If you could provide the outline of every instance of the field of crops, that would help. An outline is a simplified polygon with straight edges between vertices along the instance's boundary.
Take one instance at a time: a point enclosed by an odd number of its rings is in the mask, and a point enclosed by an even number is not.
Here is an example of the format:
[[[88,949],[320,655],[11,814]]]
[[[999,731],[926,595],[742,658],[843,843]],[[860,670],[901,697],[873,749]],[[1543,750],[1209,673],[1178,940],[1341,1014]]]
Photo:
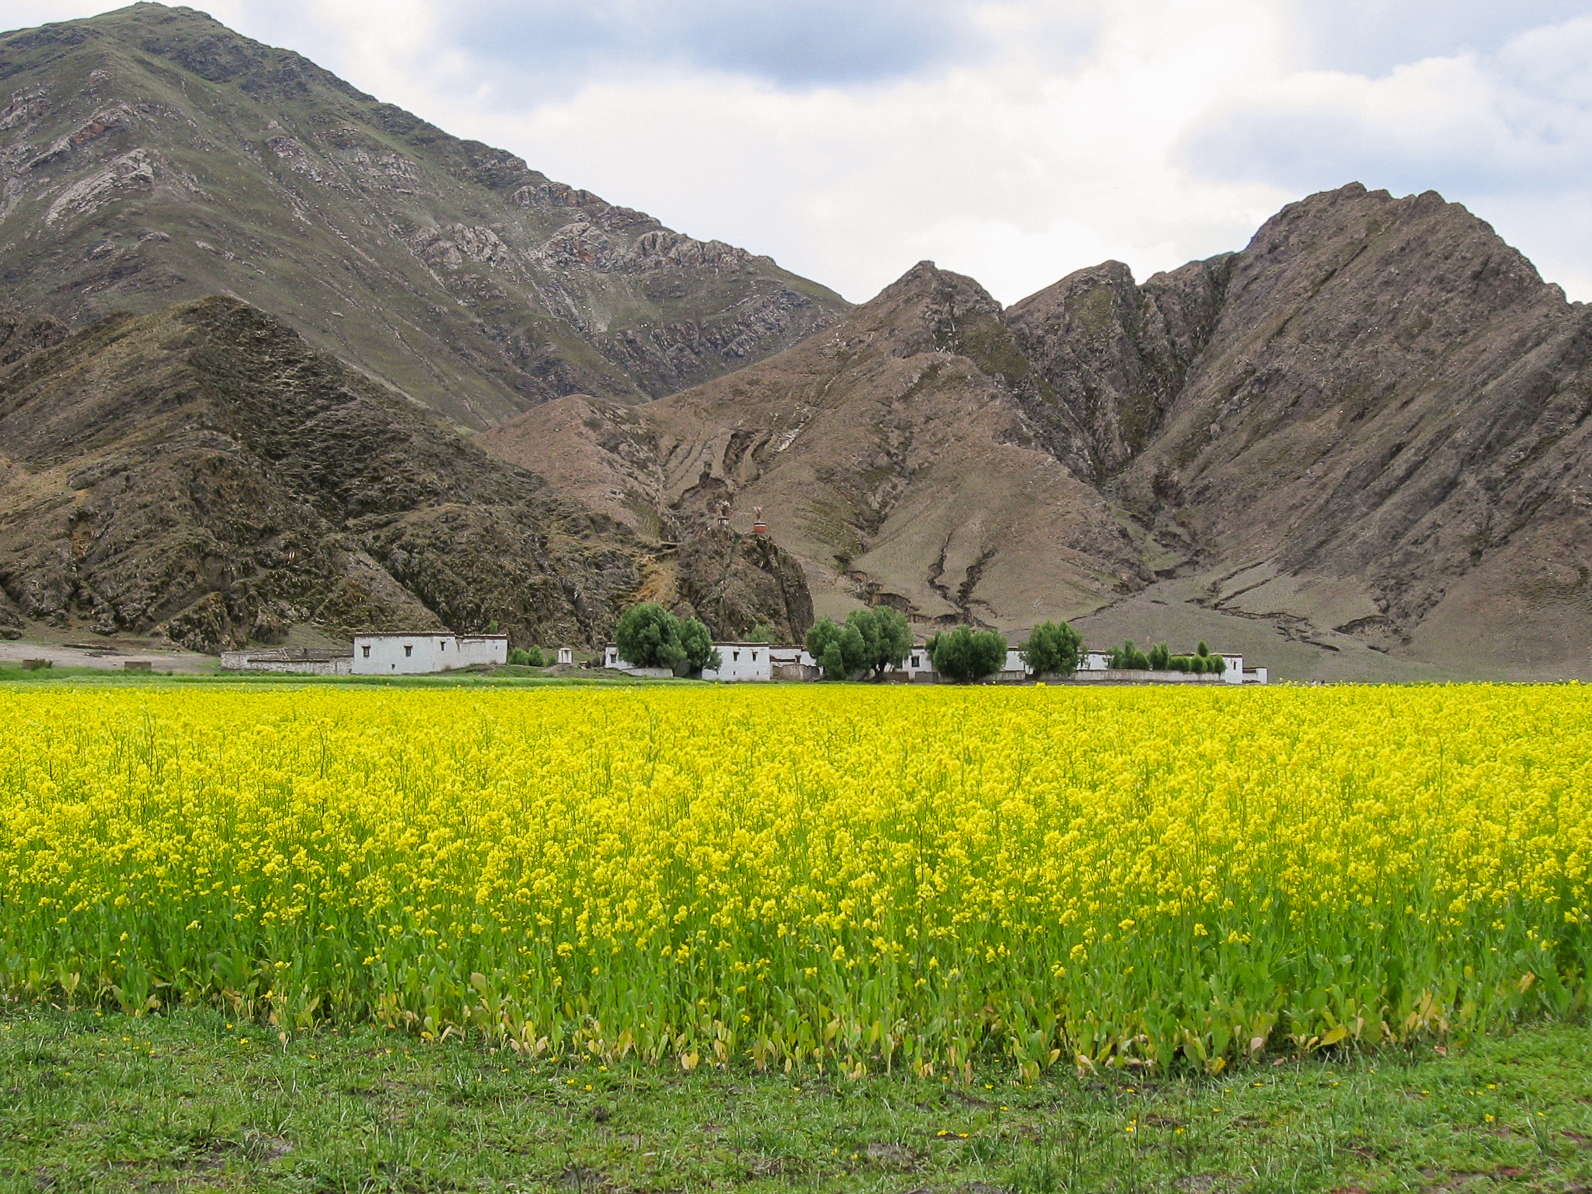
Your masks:
[[[1052,1064],[1220,1067],[1253,1051],[1368,1043],[1581,1010],[1592,956],[1592,691],[1578,686],[1225,690],[788,687],[503,691],[203,687],[0,689],[0,989],[12,996],[103,1002],[133,1011],[201,1000],[267,1018],[287,1033],[324,1020],[369,1019],[431,1035],[483,1035],[534,1053],[609,1060],[629,1054],[690,1067],[715,1061],[966,1077],[976,1063],[1031,1076]]]

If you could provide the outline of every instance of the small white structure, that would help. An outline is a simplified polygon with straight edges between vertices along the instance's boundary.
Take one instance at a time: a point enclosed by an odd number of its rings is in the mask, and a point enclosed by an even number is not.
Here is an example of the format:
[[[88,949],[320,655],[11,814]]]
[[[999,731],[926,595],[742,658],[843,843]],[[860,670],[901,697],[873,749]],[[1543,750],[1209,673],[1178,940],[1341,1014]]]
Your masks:
[[[558,647],[556,655],[557,665],[568,665],[573,664],[573,652],[572,648],[566,647]]]
[[[907,657],[899,667],[888,667],[884,674],[884,678],[915,683],[937,683],[938,676],[925,644],[913,644]]]
[[[223,670],[325,675],[342,675],[352,673],[353,653],[345,649],[295,648],[260,648],[234,651],[222,651],[221,666]]]
[[[621,658],[617,646],[609,645],[604,648],[603,666],[605,669],[621,671],[633,677],[659,679],[672,678],[674,674],[670,668],[638,667]]]
[[[352,673],[364,675],[427,674],[448,671],[474,665],[501,665],[507,663],[508,635],[502,634],[459,635],[448,632],[420,632],[392,633],[358,633],[354,639]]]

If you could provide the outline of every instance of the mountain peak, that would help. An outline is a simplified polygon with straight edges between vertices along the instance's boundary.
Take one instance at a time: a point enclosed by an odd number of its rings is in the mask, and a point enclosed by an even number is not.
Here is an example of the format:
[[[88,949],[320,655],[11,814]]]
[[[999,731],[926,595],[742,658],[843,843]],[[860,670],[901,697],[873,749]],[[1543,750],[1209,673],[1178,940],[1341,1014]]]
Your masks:
[[[467,427],[484,428],[551,397],[580,391],[629,403],[662,396],[776,352],[836,320],[849,306],[836,294],[743,249],[677,234],[646,214],[545,177],[513,153],[449,135],[409,112],[374,99],[296,53],[251,41],[194,9],[142,3],[95,17],[0,35],[0,72],[13,98],[0,114],[0,177],[8,239],[8,302],[82,326],[120,308],[147,313],[170,302],[230,291],[281,317],[308,340]]]

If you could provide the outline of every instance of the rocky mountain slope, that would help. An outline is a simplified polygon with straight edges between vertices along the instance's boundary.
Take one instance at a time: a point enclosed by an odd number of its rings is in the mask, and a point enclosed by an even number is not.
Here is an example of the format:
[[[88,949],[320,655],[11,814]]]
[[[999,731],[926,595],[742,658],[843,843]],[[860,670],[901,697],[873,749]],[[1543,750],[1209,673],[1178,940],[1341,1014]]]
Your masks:
[[[0,303],[82,327],[113,311],[153,312],[174,302],[229,292],[284,319],[314,345],[429,405],[460,426],[484,428],[548,398],[579,391],[625,402],[656,398],[765,357],[832,323],[847,307],[837,295],[740,248],[677,234],[649,216],[545,177],[511,154],[452,136],[393,105],[381,103],[297,55],[248,41],[195,10],[140,3],[106,15],[0,35],[0,132]]]
[[[830,330],[775,358],[663,401],[635,409],[575,396],[547,404],[481,437],[483,448],[507,460],[539,460],[550,481],[644,534],[679,537],[701,522],[719,501],[731,501],[741,526],[764,507],[775,538],[804,563],[819,612],[839,614],[859,601],[892,603],[926,625],[963,621],[1012,626],[1092,610],[1153,580],[1133,539],[1109,503],[1041,445],[1006,373],[1026,367],[992,299],[972,280],[923,264]]]
[[[922,265],[831,329],[772,359],[642,408],[571,396],[532,411],[483,437],[486,449],[508,460],[542,457],[552,482],[653,538],[677,534],[711,503],[728,499],[744,521],[758,505],[806,569],[820,613],[886,600],[928,624],[965,618],[1016,631],[1048,616],[1082,617],[1096,639],[1208,637],[1288,656],[1294,675],[1592,675],[1592,535],[1587,416],[1592,409],[1592,312],[1547,283],[1482,221],[1432,193],[1400,199],[1353,185],[1289,205],[1245,249],[1137,282],[1120,262],[1080,271],[1003,312],[974,282]]]
[[[67,339],[48,321],[0,318],[0,353],[21,333],[33,350],[0,373],[0,632],[16,636],[31,623],[103,633],[152,633],[196,649],[277,641],[303,626],[338,637],[361,628],[480,630],[496,620],[516,642],[597,644],[609,636],[624,605],[649,588],[697,602],[716,633],[737,633],[764,619],[788,639],[803,633],[812,607],[796,563],[770,544],[754,548],[706,539],[668,551],[646,547],[624,527],[553,491],[536,475],[491,458],[424,409],[310,346],[282,322],[232,298],[210,298],[107,319]]]

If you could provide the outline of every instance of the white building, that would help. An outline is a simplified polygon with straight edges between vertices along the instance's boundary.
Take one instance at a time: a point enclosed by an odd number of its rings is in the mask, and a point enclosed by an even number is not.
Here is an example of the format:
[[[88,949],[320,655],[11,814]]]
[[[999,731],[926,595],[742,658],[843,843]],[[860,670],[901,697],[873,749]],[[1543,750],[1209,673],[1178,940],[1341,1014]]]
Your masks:
[[[390,633],[358,633],[354,639],[352,673],[364,675],[426,674],[448,671],[474,665],[501,665],[507,662],[509,636],[502,634],[457,635],[449,632],[422,632]]]
[[[223,670],[325,675],[340,675],[352,673],[353,653],[346,649],[292,648],[257,648],[221,652],[221,666]]]
[[[569,647],[558,647],[556,653],[557,665],[573,665],[573,650]]]
[[[713,644],[720,657],[720,668],[705,668],[702,673],[702,679],[732,682],[752,682],[771,681],[773,677],[773,649],[765,643],[726,642]]]
[[[1102,652],[1087,652],[1073,678],[1080,681],[1128,683],[1192,683],[1241,685],[1267,683],[1267,668],[1245,669],[1242,654],[1223,652],[1212,653],[1226,660],[1226,669],[1220,674],[1196,674],[1180,672],[1133,669],[1116,670],[1109,667],[1110,655]]]
[[[670,668],[646,667],[638,667],[621,658],[617,646],[609,645],[604,648],[603,668],[620,671],[635,677],[659,679],[672,678],[674,674]]]

